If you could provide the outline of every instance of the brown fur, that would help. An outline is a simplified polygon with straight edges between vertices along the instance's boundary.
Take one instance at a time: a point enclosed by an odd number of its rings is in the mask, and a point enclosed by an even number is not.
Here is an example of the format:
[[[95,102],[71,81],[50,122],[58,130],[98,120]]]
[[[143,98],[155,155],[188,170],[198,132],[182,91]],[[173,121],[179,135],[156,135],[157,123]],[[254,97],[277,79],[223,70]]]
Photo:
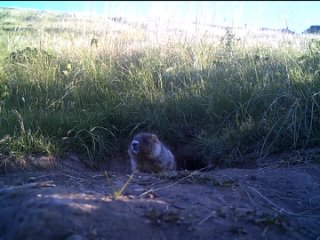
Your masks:
[[[176,165],[175,158],[169,149],[162,144],[156,135],[149,133],[141,132],[143,133],[136,134],[133,138],[128,148],[128,152],[130,157],[132,171],[135,172],[141,171],[142,172],[152,172],[156,173],[164,171],[176,170]]]

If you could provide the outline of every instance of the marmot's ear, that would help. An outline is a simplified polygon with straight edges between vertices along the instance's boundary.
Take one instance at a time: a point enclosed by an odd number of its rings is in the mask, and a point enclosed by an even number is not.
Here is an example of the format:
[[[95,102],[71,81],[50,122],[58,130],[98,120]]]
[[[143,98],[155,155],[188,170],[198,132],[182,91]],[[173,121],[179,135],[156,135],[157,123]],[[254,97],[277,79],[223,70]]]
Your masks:
[[[158,137],[154,134],[152,134],[152,140],[154,141],[158,141]]]

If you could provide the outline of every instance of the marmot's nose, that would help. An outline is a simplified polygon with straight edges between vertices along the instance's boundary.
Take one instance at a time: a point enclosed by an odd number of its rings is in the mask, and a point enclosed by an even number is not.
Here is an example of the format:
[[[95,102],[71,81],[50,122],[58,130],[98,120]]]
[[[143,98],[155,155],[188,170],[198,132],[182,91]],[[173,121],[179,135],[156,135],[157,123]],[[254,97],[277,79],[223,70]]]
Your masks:
[[[139,145],[137,141],[133,141],[132,144],[132,146],[133,150],[138,151],[138,145]]]

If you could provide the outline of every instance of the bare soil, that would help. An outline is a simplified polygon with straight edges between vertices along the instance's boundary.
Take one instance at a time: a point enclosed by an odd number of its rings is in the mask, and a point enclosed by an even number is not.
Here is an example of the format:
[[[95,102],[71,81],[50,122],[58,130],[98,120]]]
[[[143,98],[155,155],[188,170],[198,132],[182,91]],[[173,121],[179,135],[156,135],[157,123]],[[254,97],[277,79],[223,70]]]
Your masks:
[[[282,156],[265,160],[266,166],[254,169],[219,169],[169,172],[160,174],[142,174],[130,175],[129,161],[117,159],[111,160],[99,170],[90,170],[74,154],[64,158],[33,157],[25,160],[24,168],[11,166],[8,159],[2,159],[2,166],[5,162],[7,172],[0,174],[0,240],[23,239],[37,240],[56,239],[76,240],[91,239],[290,239],[320,239],[320,165],[313,161],[296,162],[285,165]]]

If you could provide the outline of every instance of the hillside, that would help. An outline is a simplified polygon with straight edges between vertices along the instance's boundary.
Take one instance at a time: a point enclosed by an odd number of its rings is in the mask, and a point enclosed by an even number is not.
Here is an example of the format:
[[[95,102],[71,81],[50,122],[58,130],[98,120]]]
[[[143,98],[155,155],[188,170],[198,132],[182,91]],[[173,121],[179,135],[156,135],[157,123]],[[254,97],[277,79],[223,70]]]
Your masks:
[[[36,153],[34,154],[57,155],[72,151],[83,154],[94,162],[107,155],[122,155],[133,133],[140,130],[153,131],[176,151],[190,144],[204,161],[214,160],[226,164],[237,164],[234,160],[245,154],[254,154],[256,158],[284,150],[311,147],[319,144],[319,38],[314,35],[298,35],[258,32],[237,33],[231,29],[210,32],[198,27],[196,32],[186,32],[181,29],[172,29],[168,26],[153,24],[146,25],[116,22],[112,19],[10,9],[1,9],[0,22],[1,40],[1,101],[0,124],[1,148],[3,153],[14,155]]]
[[[73,240],[117,238],[122,239],[319,239],[320,179],[319,159],[320,123],[320,36],[305,34],[301,35],[269,30],[263,31],[253,30],[153,22],[137,23],[122,19],[24,10],[0,8],[0,239],[60,239]],[[157,134],[176,156],[179,171],[156,174],[131,174],[127,151],[127,147],[133,135],[140,131],[149,131]]]

